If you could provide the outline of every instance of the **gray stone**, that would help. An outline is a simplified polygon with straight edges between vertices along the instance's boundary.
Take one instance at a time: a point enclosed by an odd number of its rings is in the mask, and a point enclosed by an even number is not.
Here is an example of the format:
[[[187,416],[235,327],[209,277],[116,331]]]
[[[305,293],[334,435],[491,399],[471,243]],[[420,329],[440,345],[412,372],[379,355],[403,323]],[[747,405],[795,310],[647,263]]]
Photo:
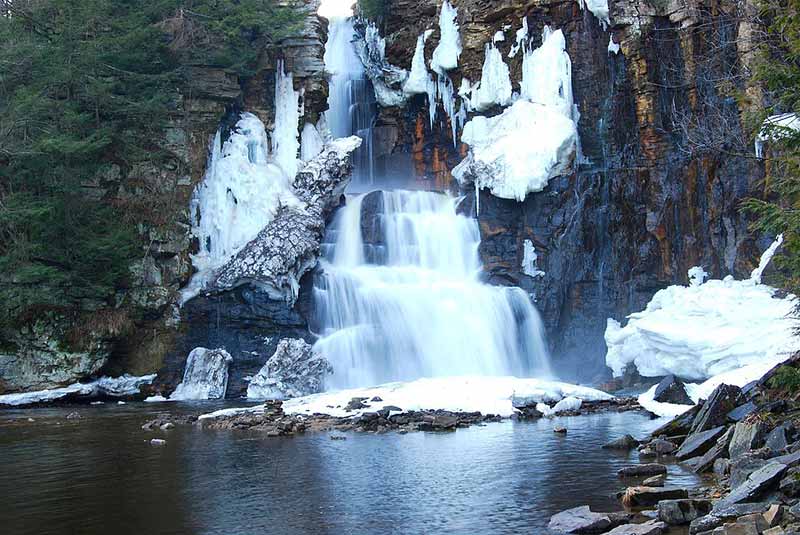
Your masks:
[[[283,338],[279,343],[274,353],[266,362],[259,372],[251,379],[247,391],[247,397],[254,399],[284,399],[303,396],[321,392],[323,388],[325,377],[334,372],[331,363],[313,350],[312,346],[302,339]]]
[[[690,434],[704,431],[722,425],[726,423],[728,413],[732,411],[738,404],[740,398],[741,392],[740,388],[732,385],[721,384],[713,391],[706,402],[698,413],[693,422],[690,430]]]
[[[623,514],[605,513],[596,513],[591,511],[589,507],[585,505],[563,511],[552,516],[548,525],[549,530],[559,533],[592,534],[604,533],[627,520],[627,515]]]
[[[765,446],[771,450],[779,453],[784,451],[789,446],[788,435],[788,431],[791,427],[790,423],[786,422],[774,428],[766,437]]]
[[[665,483],[666,479],[666,475],[658,475],[656,476],[650,477],[643,480],[642,485],[652,487],[663,487]]]
[[[667,375],[657,386],[654,395],[654,400],[659,402],[686,405],[693,405],[694,403],[686,392],[684,383],[673,375]]]
[[[709,514],[712,508],[711,502],[707,500],[682,499],[676,500],[663,500],[659,502],[657,507],[659,519],[671,525],[678,525],[687,524],[699,517]]]
[[[647,444],[647,448],[659,455],[666,455],[674,453],[677,449],[677,446],[672,442],[668,440],[662,439],[655,439]]]
[[[639,441],[632,436],[627,434],[619,438],[611,441],[603,445],[602,448],[606,449],[621,450],[630,450],[635,448],[639,445]]]
[[[719,458],[714,461],[713,468],[713,472],[718,476],[724,476],[730,473],[730,460],[726,458]]]
[[[710,531],[726,522],[744,515],[755,513],[762,513],[768,509],[768,505],[763,503],[747,503],[743,504],[737,504],[722,508],[710,514],[697,518],[690,523],[690,533],[695,534]]]
[[[666,466],[656,463],[649,463],[647,464],[636,465],[623,468],[618,471],[618,476],[622,478],[631,477],[647,477],[655,475],[666,474],[667,470]]]
[[[652,520],[639,524],[628,524],[616,527],[610,531],[608,531],[606,535],[662,535],[667,529],[667,524],[656,520]]]
[[[705,404],[705,400],[701,400],[698,404],[672,419],[672,420],[653,431],[651,436],[655,438],[662,436],[672,437],[689,434],[693,422]]]
[[[716,444],[704,454],[696,463],[693,468],[694,471],[698,473],[704,472],[710,470],[719,459],[725,455],[728,450],[732,435],[734,434],[733,428],[729,427],[722,437],[718,439]]]
[[[162,446],[166,444],[166,441],[167,440],[154,438],[150,440],[150,444],[156,446]]]
[[[627,507],[638,507],[651,506],[656,504],[662,500],[673,499],[683,499],[688,498],[688,494],[687,489],[671,487],[649,487],[639,486],[637,487],[629,487],[623,494],[621,498],[622,503]]]
[[[730,484],[731,488],[736,488],[744,482],[750,474],[761,468],[767,464],[766,457],[766,451],[760,450],[756,450],[742,455],[736,459],[731,460],[730,469]]]
[[[682,460],[701,455],[708,451],[725,432],[725,426],[720,426],[715,428],[691,434],[686,439],[676,453],[676,457]]]
[[[740,422],[735,425],[729,448],[729,457],[734,460],[744,453],[757,448],[762,444],[766,433],[766,424],[760,421],[751,421],[750,420]]]
[[[792,468],[788,473],[781,481],[779,485],[780,491],[788,497],[794,498],[800,496],[800,469],[796,468]]]
[[[779,480],[788,467],[786,465],[774,462],[770,463],[751,474],[744,483],[733,489],[727,496],[716,503],[714,507],[715,511],[723,508],[727,506],[752,500],[763,493]]]
[[[744,419],[751,414],[757,410],[757,406],[751,401],[737,407],[727,414],[727,418],[734,422],[738,422]]]

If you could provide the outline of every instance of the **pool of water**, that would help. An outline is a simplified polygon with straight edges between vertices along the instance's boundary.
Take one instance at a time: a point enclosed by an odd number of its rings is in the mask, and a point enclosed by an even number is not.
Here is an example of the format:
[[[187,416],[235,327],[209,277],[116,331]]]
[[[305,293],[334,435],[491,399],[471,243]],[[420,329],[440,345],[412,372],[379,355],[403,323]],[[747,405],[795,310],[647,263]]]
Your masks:
[[[627,432],[639,437],[658,426],[658,422],[636,413],[614,413],[541,420],[531,423],[505,421],[446,433],[372,434],[346,433],[346,440],[332,440],[327,432],[271,439],[255,432],[204,430],[190,425],[152,434],[141,430],[142,422],[161,413],[198,410],[191,405],[134,403],[0,412],[0,534],[140,534],[361,533],[545,533],[549,516],[561,510],[586,503],[599,511],[619,508],[614,493],[623,488],[615,473],[621,466],[637,461],[636,454],[612,453],[599,446]],[[668,483],[682,485],[696,483],[693,475],[671,464]],[[150,437],[166,438],[166,446],[150,446]],[[552,432],[556,424],[569,428],[565,437]],[[64,418],[75,409],[83,416],[80,420]]]

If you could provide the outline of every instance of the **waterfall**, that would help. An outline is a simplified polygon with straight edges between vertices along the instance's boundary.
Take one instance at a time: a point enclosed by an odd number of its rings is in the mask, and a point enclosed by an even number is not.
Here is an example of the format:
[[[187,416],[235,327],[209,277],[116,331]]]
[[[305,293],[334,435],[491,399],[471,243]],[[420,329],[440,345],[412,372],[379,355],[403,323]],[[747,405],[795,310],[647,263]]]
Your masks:
[[[482,268],[478,254],[480,235],[476,220],[457,214],[458,199],[443,194],[421,191],[375,192],[349,198],[346,206],[340,210],[329,232],[321,272],[316,278],[314,292],[316,322],[321,336],[314,348],[331,362],[335,371],[327,386],[337,388],[364,386],[390,381],[459,375],[488,375],[545,376],[551,373],[539,315],[525,292],[517,287],[494,287],[479,281]]]
[[[352,183],[355,188],[362,188],[374,184],[375,178],[373,151],[373,125],[376,113],[376,101],[373,89],[365,74],[364,68],[355,51],[353,43],[355,35],[352,19],[345,17],[331,17],[329,21],[329,36],[326,44],[324,59],[326,69],[330,74],[327,120],[332,136],[336,138],[356,135],[362,138],[363,144],[353,155],[354,171]]]

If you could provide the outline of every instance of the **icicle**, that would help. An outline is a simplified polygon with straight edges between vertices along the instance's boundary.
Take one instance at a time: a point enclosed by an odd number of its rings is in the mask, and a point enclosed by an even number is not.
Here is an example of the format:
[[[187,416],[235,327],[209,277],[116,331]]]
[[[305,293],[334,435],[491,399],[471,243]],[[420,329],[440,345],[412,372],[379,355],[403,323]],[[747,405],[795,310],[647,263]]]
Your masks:
[[[455,69],[458,65],[458,59],[462,51],[461,39],[459,33],[459,27],[456,21],[457,17],[457,10],[451,6],[448,0],[444,0],[441,7],[439,20],[440,36],[440,41],[433,53],[431,64],[431,69],[438,74],[443,75],[449,70]]]
[[[512,58],[515,57],[518,52],[526,43],[528,36],[528,31],[527,18],[523,16],[522,23],[522,27],[516,33],[515,43],[512,47],[509,53],[508,57]]]
[[[293,88],[292,73],[285,73],[283,60],[278,60],[275,85],[275,125],[272,135],[272,152],[274,160],[291,180],[296,175],[298,167],[297,157],[300,146],[298,141],[299,119],[299,108],[298,104],[299,94]]]

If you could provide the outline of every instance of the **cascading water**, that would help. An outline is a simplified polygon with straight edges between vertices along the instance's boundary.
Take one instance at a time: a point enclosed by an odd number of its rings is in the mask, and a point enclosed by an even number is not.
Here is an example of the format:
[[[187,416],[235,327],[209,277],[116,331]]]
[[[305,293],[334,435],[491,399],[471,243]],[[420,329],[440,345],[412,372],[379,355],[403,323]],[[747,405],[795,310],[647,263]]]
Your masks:
[[[519,288],[490,286],[480,282],[481,265],[477,251],[480,237],[477,222],[456,212],[458,199],[439,193],[420,191],[393,191],[354,196],[338,214],[330,231],[321,273],[317,278],[314,291],[316,318],[322,336],[314,347],[332,363],[335,373],[326,386],[336,388],[374,385],[382,382],[459,375],[486,375],[547,376],[551,372],[540,319],[528,296]],[[365,244],[362,234],[371,221],[378,221]],[[375,214],[368,214],[366,201],[380,207]]]
[[[375,173],[373,153],[373,125],[376,112],[376,102],[373,89],[365,74],[364,68],[354,49],[353,42],[355,35],[352,19],[345,17],[331,17],[329,24],[329,36],[326,46],[324,59],[326,68],[331,75],[329,83],[329,109],[326,113],[329,128],[334,138],[356,135],[362,138],[362,145],[353,155],[354,173],[352,184],[358,189],[374,184]]]

